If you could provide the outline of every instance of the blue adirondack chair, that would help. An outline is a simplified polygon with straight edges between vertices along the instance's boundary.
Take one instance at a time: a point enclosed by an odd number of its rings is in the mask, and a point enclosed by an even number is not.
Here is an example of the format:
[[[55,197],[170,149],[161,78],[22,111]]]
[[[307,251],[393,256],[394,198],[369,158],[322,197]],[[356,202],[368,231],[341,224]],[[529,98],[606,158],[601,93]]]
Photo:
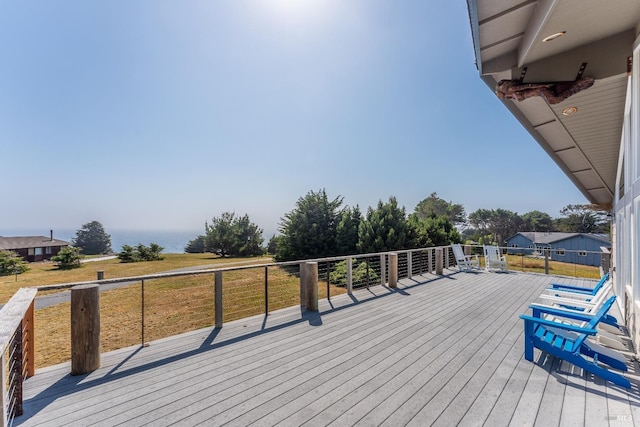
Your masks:
[[[580,294],[595,295],[600,289],[606,283],[609,278],[609,273],[607,272],[599,281],[594,288],[581,287],[568,285],[556,283],[552,283],[549,289],[579,293]]]
[[[524,320],[525,350],[524,354],[526,360],[533,361],[535,347],[545,352],[567,361],[581,368],[613,383],[628,388],[632,387],[629,380],[620,374],[611,371],[600,365],[599,362],[618,370],[626,371],[627,369],[624,357],[611,349],[606,349],[587,340],[587,336],[596,336],[596,326],[607,313],[615,300],[615,296],[611,296],[594,316],[576,312],[568,313],[564,310],[533,308],[533,316],[523,315],[519,317]],[[586,323],[582,326],[543,319],[543,314],[550,314],[556,317],[563,317]]]

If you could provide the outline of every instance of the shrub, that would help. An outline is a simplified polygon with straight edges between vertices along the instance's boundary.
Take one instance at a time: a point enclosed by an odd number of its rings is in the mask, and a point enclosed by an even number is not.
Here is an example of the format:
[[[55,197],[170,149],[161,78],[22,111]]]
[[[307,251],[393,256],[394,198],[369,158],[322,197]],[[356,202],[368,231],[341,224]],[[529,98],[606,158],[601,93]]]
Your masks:
[[[347,286],[347,265],[346,261],[342,261],[335,264],[329,276],[331,284],[338,286]],[[363,261],[354,261],[352,265],[352,284],[355,286],[366,284],[367,278],[367,264]],[[369,284],[380,284],[380,276],[372,269],[370,267],[368,272],[369,278]]]
[[[51,260],[56,263],[57,267],[64,270],[69,269],[77,268],[81,267],[81,261],[80,248],[74,247],[64,247],[59,251],[57,255],[51,257]]]
[[[15,252],[4,250],[0,250],[0,276],[7,275],[16,274],[20,274],[26,272],[29,268],[27,262],[15,253]]]
[[[155,243],[151,243],[148,247],[142,244],[139,244],[134,248],[128,245],[123,245],[121,252],[118,253],[118,258],[124,263],[162,260],[161,252],[164,248]]]

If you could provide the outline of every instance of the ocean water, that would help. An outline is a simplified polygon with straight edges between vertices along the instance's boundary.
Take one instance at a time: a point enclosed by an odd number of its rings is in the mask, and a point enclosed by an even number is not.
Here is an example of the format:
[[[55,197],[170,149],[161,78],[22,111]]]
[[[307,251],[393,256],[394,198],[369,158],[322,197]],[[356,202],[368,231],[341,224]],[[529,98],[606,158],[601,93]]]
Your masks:
[[[120,252],[123,245],[127,245],[134,246],[140,243],[147,245],[155,243],[164,248],[162,253],[184,253],[184,249],[189,241],[204,233],[204,230],[185,231],[165,230],[114,230],[104,229],[111,237],[111,243],[112,249],[116,252]],[[50,234],[49,230],[19,229],[4,229],[0,228],[0,236],[8,237],[15,236],[43,236],[48,237]],[[66,229],[54,230],[53,231],[54,238],[71,242],[76,235],[76,230]]]

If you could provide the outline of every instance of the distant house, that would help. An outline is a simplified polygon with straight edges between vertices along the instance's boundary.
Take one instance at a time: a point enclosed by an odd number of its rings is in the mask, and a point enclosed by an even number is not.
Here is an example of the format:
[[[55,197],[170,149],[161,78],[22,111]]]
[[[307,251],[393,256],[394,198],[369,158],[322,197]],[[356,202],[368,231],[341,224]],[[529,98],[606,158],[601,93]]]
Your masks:
[[[602,234],[580,233],[544,232],[520,232],[506,240],[508,248],[531,249],[530,253],[536,252],[543,254],[545,249],[551,249],[550,254],[550,260],[594,266],[599,266],[601,261],[600,247],[612,247],[608,235]]]
[[[58,253],[64,247],[70,246],[69,242],[53,238],[53,232],[50,237],[40,236],[12,237],[0,237],[0,250],[7,250],[15,252],[26,261],[33,262],[47,260]]]

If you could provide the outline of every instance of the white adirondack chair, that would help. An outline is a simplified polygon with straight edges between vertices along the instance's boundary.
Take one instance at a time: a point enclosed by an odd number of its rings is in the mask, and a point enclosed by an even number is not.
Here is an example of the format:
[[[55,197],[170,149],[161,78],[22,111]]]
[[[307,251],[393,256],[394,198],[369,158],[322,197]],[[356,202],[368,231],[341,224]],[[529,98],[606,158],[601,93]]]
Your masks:
[[[479,260],[477,255],[465,255],[463,250],[460,244],[452,244],[451,246],[459,271],[469,271],[473,269],[479,269],[480,267]]]
[[[488,271],[493,270],[508,271],[508,264],[506,258],[500,254],[500,249],[496,246],[488,245],[483,247],[484,254],[485,260],[485,266]]]

